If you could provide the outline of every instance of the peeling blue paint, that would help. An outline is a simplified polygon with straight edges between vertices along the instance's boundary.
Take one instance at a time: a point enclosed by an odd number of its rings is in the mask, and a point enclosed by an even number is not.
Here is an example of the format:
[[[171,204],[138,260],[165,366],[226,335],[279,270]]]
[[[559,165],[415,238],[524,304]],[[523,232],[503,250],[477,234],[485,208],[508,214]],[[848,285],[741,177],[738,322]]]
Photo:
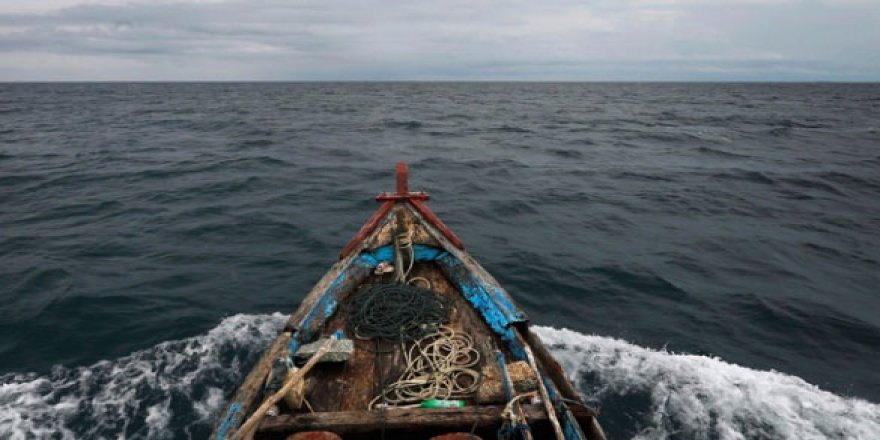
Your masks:
[[[509,298],[505,291],[493,283],[486,282],[473,274],[455,257],[441,248],[423,245],[414,245],[413,249],[416,262],[437,262],[468,301],[478,310],[489,325],[508,345],[517,359],[521,360],[525,359],[525,355],[515,336],[510,324],[527,321],[525,315]],[[338,297],[348,281],[348,286],[355,285],[367,277],[380,261],[392,261],[394,256],[393,246],[389,245],[383,247],[363,252],[345,267],[322,295],[304,320],[298,332],[298,343],[310,341],[313,337],[312,332],[336,311]]]
[[[527,321],[525,313],[509,300],[508,294],[498,286],[490,284],[486,286],[492,298],[502,299],[502,301],[497,301],[499,305],[501,305],[506,310],[512,321],[516,322]]]
[[[512,324],[525,321],[525,317],[511,301],[507,295],[500,287],[487,283],[474,275],[457,258],[447,253],[438,257],[436,261],[465,297],[481,314],[491,329],[505,341],[515,357],[519,360],[526,359],[525,353],[515,336]]]
[[[460,287],[465,287],[471,294],[479,297],[487,311],[493,315],[493,320],[505,327],[510,324],[525,321],[524,315],[511,300],[505,291],[498,286],[481,279],[469,271],[458,259],[447,253],[436,260],[444,266],[448,273]]]
[[[217,434],[215,438],[217,440],[223,440],[226,435],[228,430],[237,424],[238,420],[236,416],[241,413],[241,405],[237,402],[233,402],[228,408],[226,413],[223,419],[224,421],[218,429]]]
[[[505,400],[509,402],[514,398],[514,389],[509,377],[507,370],[506,360],[504,354],[499,351],[495,352],[496,361],[501,372],[501,377],[504,385],[505,393]],[[531,432],[529,425],[524,420],[520,420],[516,425],[512,426],[506,423],[498,430],[498,438],[510,438],[515,432],[521,439],[530,438],[531,436],[527,437],[526,432]]]
[[[394,261],[394,253],[393,246],[390,245],[364,252],[357,260],[359,264],[363,264],[372,269],[382,261]],[[427,262],[434,261],[448,254],[445,250],[430,246],[415,244],[413,249],[416,262]]]
[[[341,293],[349,286],[353,286],[358,284],[368,277],[370,272],[375,265],[370,266],[365,260],[363,256],[354,259],[346,268],[345,267],[327,289],[321,296],[316,304],[303,321],[299,329],[299,341],[311,341],[314,335],[311,333],[320,327],[326,319],[334,313],[338,303],[337,299]],[[347,287],[346,282],[350,282]]]
[[[316,304],[303,321],[299,330],[298,342],[309,341],[313,338],[312,332],[318,328],[329,317],[334,313],[338,304],[338,297],[342,294],[347,282],[349,286],[358,284],[369,275],[379,262],[393,260],[394,247],[390,245],[364,252],[349,263],[340,273],[321,296]],[[417,262],[435,261],[442,256],[448,255],[446,251],[434,247],[422,245],[413,246],[415,258]]]
[[[506,361],[503,353],[499,351],[495,352],[497,364],[501,372],[501,376],[504,384],[505,391],[506,401],[510,401],[513,397],[513,392],[512,385],[508,379],[508,375],[506,365]]]
[[[300,344],[300,339],[299,332],[297,332],[293,334],[289,343],[289,352],[291,357],[293,357],[296,353]]]
[[[566,404],[562,401],[554,383],[544,375],[539,372],[540,377],[546,388],[548,396],[553,403],[557,412],[561,417],[563,432],[566,440],[582,440],[586,438]]]

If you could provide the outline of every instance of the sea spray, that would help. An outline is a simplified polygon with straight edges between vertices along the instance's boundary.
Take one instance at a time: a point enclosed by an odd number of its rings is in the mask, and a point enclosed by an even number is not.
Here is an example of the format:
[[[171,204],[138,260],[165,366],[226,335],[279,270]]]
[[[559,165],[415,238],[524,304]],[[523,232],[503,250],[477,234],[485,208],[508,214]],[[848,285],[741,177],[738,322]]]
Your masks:
[[[614,426],[615,438],[654,439],[712,439],[729,440],[752,439],[866,439],[880,439],[880,406],[860,399],[843,397],[822,390],[797,377],[774,371],[758,371],[710,357],[675,353],[645,348],[617,339],[546,327],[535,327],[538,334],[587,398],[599,403],[630,402],[633,407],[617,404],[607,411],[603,419],[629,419],[629,426]],[[632,396],[648,396],[643,400]]]
[[[101,361],[90,366],[72,368],[57,366],[47,375],[11,373],[0,376],[0,438],[12,440],[38,438],[82,439],[87,438],[119,438],[142,439],[183,438],[203,439],[209,434],[215,416],[229,394],[246,373],[245,369],[252,363],[284,322],[283,314],[267,315],[236,315],[226,318],[205,334],[181,340],[165,342],[112,361]]]
[[[613,438],[645,440],[662,439],[880,439],[880,405],[823,391],[797,377],[773,371],[758,371],[704,356],[671,353],[642,347],[616,339],[539,326],[534,328],[587,398],[605,407],[601,419]],[[163,343],[112,361],[102,361],[87,367],[56,367],[47,375],[11,373],[0,377],[0,439],[50,438],[71,439],[103,437],[125,439],[206,438],[227,397],[286,320],[278,313],[271,315],[235,315],[222,320],[219,325],[202,335]],[[648,396],[642,401],[631,396]]]

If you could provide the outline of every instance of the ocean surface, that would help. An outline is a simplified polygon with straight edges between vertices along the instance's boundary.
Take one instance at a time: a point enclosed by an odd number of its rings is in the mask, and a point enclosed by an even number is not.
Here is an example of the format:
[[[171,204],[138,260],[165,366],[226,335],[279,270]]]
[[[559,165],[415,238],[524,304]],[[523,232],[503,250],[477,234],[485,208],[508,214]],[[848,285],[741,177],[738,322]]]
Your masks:
[[[0,84],[0,439],[126,439],[205,438],[219,409],[290,312],[335,259],[338,252],[375,209],[374,194],[394,187],[394,162],[410,162],[411,188],[431,192],[431,206],[522,306],[587,399],[602,407],[601,420],[611,439],[880,439],[880,84],[229,83],[57,84]]]

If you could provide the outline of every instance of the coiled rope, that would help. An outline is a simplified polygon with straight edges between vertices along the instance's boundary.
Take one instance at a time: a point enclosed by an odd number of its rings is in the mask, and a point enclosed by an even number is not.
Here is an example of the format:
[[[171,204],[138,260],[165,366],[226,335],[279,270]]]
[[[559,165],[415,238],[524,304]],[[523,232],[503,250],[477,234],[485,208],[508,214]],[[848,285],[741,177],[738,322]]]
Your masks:
[[[448,322],[450,300],[429,290],[408,285],[390,284],[368,286],[365,291],[356,292],[348,302],[350,309],[347,325],[350,332],[360,339],[378,338],[400,342],[416,340],[435,332],[442,325]]]
[[[413,247],[412,230],[406,230],[395,235],[394,239],[395,257],[395,276],[394,280],[396,283],[414,285],[418,282],[423,282],[426,289],[431,289],[432,285],[428,279],[423,277],[415,277],[410,279],[409,276],[413,268],[415,261],[415,255]],[[406,252],[408,262],[404,262],[404,252]]]
[[[388,406],[399,406],[418,403],[432,399],[440,400],[466,398],[473,394],[481,383],[481,374],[475,369],[481,360],[480,351],[475,348],[471,337],[463,333],[457,333],[451,327],[443,326],[434,333],[424,336],[413,344],[409,350],[404,351],[406,367],[398,380],[386,386],[381,393],[370,402],[368,409],[372,409],[373,405],[380,402]]]

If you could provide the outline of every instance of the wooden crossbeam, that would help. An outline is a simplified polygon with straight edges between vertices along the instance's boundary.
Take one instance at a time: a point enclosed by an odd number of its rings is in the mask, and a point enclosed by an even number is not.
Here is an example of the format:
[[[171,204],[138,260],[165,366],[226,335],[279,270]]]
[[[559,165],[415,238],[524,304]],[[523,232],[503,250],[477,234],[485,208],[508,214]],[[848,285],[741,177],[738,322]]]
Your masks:
[[[463,430],[468,431],[476,423],[477,429],[495,429],[501,425],[503,406],[475,406],[471,407],[443,409],[425,409],[419,408],[364,411],[326,412],[302,414],[286,414],[264,419],[257,432],[266,434],[273,433],[281,434],[302,431],[330,431],[340,435],[372,433],[383,427],[388,430]],[[546,424],[548,420],[546,412],[542,405],[521,405],[529,424]],[[579,421],[589,421],[590,415],[587,411],[573,406],[571,410]]]

